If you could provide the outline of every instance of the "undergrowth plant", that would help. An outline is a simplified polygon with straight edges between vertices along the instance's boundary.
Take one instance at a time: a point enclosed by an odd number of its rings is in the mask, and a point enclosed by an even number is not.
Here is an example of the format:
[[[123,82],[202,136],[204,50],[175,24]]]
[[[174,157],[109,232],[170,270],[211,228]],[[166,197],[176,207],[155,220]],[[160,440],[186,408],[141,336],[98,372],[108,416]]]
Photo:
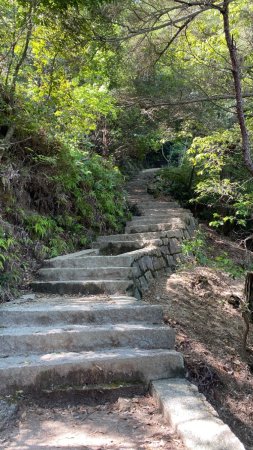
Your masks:
[[[247,173],[241,153],[241,144],[238,126],[234,127],[228,130],[217,131],[204,137],[196,137],[186,151],[179,167],[170,166],[160,171],[156,181],[157,191],[164,194],[170,194],[183,204],[195,210],[201,219],[208,221],[209,225],[227,234],[234,230],[243,234],[251,229],[253,209],[253,198],[252,179]],[[253,132],[253,124],[249,121],[249,127]]]
[[[213,268],[217,270],[221,270],[229,274],[233,278],[240,278],[244,276],[248,270],[252,270],[252,266],[248,264],[240,265],[235,263],[229,256],[227,252],[222,252],[215,256],[210,256],[211,247],[207,244],[204,232],[200,230],[197,230],[194,237],[190,239],[184,240],[182,244],[182,252],[185,257],[187,266],[194,264],[194,265],[198,265]]]
[[[11,223],[21,237],[20,242],[13,243],[10,237],[1,236],[0,247],[0,268],[2,268],[2,284],[12,286],[3,280],[14,276],[15,272],[12,265],[8,264],[8,250],[12,245],[24,248],[29,247],[29,257],[34,258],[38,261],[88,247],[97,234],[104,233],[120,232],[129,216],[125,193],[123,187],[124,179],[112,158],[104,158],[97,154],[85,151],[74,144],[54,140],[44,135],[33,133],[29,138],[23,139],[24,134],[21,129],[19,149],[14,146],[2,156],[0,176],[0,198],[3,203],[2,215],[5,221]]]
[[[18,244],[14,237],[9,234],[0,226],[0,302],[8,300],[12,297],[13,292],[15,292],[18,284],[21,278],[21,273],[19,269]]]

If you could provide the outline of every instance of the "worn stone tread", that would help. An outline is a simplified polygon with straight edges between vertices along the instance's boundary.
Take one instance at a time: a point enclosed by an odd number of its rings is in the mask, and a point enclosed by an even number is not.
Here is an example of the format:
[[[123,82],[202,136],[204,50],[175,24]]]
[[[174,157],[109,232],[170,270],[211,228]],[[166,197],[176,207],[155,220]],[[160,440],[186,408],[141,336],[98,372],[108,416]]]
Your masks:
[[[92,268],[66,267],[64,268],[43,268],[39,270],[37,276],[39,281],[60,281],[73,280],[71,281],[80,280],[84,281],[87,280],[98,280],[98,272],[97,268]],[[125,280],[134,276],[135,269],[131,267],[122,267],[99,267],[99,274],[102,280]]]
[[[139,381],[147,383],[153,380],[178,376],[183,376],[184,372],[183,358],[181,354],[173,350],[144,350],[131,348],[109,349],[101,351],[79,352],[58,352],[39,355],[35,354],[22,355],[16,357],[12,356],[8,358],[0,358],[0,384],[2,387],[1,393],[10,392],[14,392],[21,389],[26,391],[39,390],[53,387],[68,383],[73,385],[78,384],[95,384],[103,382],[124,381]]]
[[[37,326],[29,327],[16,327],[14,330],[9,328],[1,329],[0,336],[1,342],[0,357],[12,354],[19,354],[27,352],[38,353],[44,352],[65,351],[95,350],[111,347],[127,347],[150,348],[163,348],[170,349],[174,348],[175,338],[175,334],[173,330],[166,326],[158,325],[152,325],[147,323],[137,324],[125,323],[118,324],[88,325],[80,325],[60,324],[48,327]]]
[[[170,423],[183,440],[186,449],[191,450],[246,450],[243,445],[230,429],[218,416],[216,412],[206,400],[204,396],[200,394],[195,386],[184,379],[170,379],[166,380],[153,381],[151,390],[158,401],[165,417]]]
[[[44,262],[43,267],[48,268],[59,268],[70,267],[87,268],[106,267],[104,266],[113,267],[128,267],[131,265],[132,261],[131,255],[127,255],[123,255],[109,256],[103,256],[93,255],[89,257],[69,258],[64,258],[58,259],[48,260]]]
[[[82,294],[95,295],[101,293],[107,293],[111,294],[116,293],[124,293],[129,290],[133,287],[133,282],[130,280],[121,281],[123,280],[103,280],[98,279],[94,280],[76,280],[54,281],[34,281],[31,285],[34,291],[47,293],[72,294]]]
[[[100,303],[96,303],[95,298],[91,304],[88,296],[89,300],[83,303],[78,301],[76,303],[73,298],[68,298],[63,302],[56,298],[56,303],[53,304],[47,303],[44,298],[42,304],[29,305],[25,306],[21,304],[15,305],[10,304],[1,305],[0,312],[0,321],[6,327],[16,325],[20,325],[33,326],[42,325],[46,326],[52,324],[56,325],[60,322],[73,324],[86,323],[98,324],[109,323],[118,323],[124,321],[128,323],[142,322],[151,323],[162,323],[163,315],[162,307],[157,305],[149,305],[130,297],[114,300],[109,297],[108,302]]]

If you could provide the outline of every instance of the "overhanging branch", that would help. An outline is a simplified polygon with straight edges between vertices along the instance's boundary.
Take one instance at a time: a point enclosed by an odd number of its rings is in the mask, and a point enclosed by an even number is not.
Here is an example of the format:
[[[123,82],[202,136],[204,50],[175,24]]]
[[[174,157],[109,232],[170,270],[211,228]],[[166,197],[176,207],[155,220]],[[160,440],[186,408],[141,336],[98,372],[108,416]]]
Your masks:
[[[185,105],[189,104],[207,102],[222,101],[227,100],[227,101],[236,99],[234,95],[230,95],[226,94],[228,95],[217,95],[206,97],[202,97],[191,99],[179,100],[175,102],[169,102],[171,101],[165,102],[153,103],[149,100],[144,101],[146,100],[140,102],[142,107],[146,109],[154,109],[167,106],[172,106]],[[242,98],[253,98],[253,93],[244,93]],[[137,103],[138,101],[137,99],[133,99],[133,100],[129,102],[129,106],[131,106]]]

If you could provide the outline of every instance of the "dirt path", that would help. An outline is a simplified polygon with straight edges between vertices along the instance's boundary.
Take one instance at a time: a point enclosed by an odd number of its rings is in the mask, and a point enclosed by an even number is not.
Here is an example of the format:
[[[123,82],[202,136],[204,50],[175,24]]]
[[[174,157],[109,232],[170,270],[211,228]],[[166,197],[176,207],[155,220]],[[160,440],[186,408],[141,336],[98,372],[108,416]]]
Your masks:
[[[116,402],[90,406],[85,404],[71,405],[58,405],[43,407],[33,404],[20,411],[21,419],[11,431],[5,430],[2,434],[0,440],[1,449],[16,450],[39,450],[44,449],[51,450],[55,449],[62,450],[101,450],[105,449],[116,450],[143,450],[185,450],[181,442],[173,432],[167,423],[164,423],[163,419],[151,397],[137,397],[131,398],[119,398]]]
[[[147,302],[163,304],[167,323],[176,329],[177,350],[184,354],[189,379],[195,383],[217,410],[221,418],[227,423],[248,449],[253,450],[253,368],[251,356],[253,352],[253,335],[252,328],[249,338],[249,352],[247,361],[242,357],[241,342],[244,326],[240,313],[231,305],[242,292],[243,285],[242,281],[233,280],[230,276],[210,268],[198,267],[173,274],[170,278],[163,277],[151,288],[144,298]]]

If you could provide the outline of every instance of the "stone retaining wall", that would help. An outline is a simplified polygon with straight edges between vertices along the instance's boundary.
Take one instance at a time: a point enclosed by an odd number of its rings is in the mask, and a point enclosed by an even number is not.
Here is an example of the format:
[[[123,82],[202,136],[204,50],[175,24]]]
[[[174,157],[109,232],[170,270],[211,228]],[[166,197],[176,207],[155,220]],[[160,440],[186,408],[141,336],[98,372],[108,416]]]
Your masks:
[[[182,220],[180,229],[177,229],[161,232],[159,243],[154,246],[149,246],[131,253],[133,257],[133,261],[131,265],[134,269],[133,273],[134,289],[134,294],[137,298],[141,299],[143,291],[146,291],[155,278],[162,273],[169,273],[175,271],[177,265],[184,260],[181,248],[182,241],[185,239],[189,239],[193,236],[196,229],[197,223],[192,214],[190,212],[185,215],[184,220]]]

